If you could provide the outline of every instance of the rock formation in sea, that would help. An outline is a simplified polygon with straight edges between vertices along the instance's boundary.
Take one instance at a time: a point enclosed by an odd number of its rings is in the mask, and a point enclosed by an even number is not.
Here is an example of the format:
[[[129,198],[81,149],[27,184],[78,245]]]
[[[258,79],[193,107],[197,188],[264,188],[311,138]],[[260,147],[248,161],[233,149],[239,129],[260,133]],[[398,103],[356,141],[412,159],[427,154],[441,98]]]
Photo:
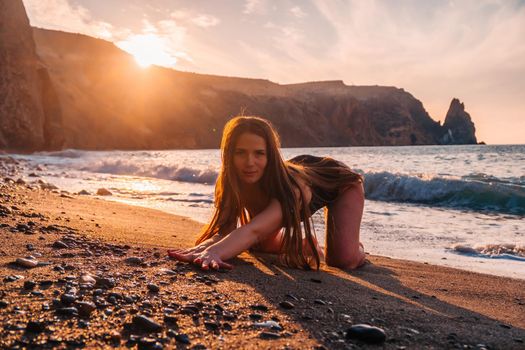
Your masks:
[[[56,149],[62,147],[62,129],[60,104],[52,83],[52,79],[47,69],[40,61],[37,55],[31,27],[22,1],[18,0],[0,1],[0,149],[9,149],[27,151],[43,149]]]
[[[460,102],[456,97],[452,101],[446,116],[443,128],[445,132],[440,141],[440,143],[447,144],[474,144],[478,142],[475,136],[475,127],[469,114],[465,110],[464,104]]]
[[[285,147],[311,146],[410,145],[452,143],[475,143],[474,126],[461,104],[454,103],[443,127],[431,118],[419,100],[401,88],[380,86],[349,86],[340,81],[314,82],[282,85],[265,80],[198,74],[153,66],[146,69],[140,68],[131,56],[118,48],[113,43],[84,35],[34,28],[32,36],[21,0],[2,1],[0,35],[0,96],[8,96],[1,100],[0,148],[40,149],[44,148],[125,149],[213,148],[219,147],[222,128],[228,119],[239,114],[263,116],[277,127]]]

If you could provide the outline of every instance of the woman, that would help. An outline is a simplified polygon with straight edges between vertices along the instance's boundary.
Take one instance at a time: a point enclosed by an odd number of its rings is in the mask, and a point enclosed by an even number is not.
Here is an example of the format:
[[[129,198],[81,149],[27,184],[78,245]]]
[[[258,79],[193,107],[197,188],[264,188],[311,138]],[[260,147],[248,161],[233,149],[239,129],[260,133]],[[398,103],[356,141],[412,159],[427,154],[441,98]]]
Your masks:
[[[363,247],[359,240],[359,232],[364,203],[364,196],[361,176],[351,171],[347,166],[333,159],[304,155],[285,161],[281,158],[279,139],[276,132],[268,121],[257,117],[235,117],[225,125],[221,145],[222,167],[215,187],[215,210],[212,218],[193,248],[184,250],[169,250],[168,255],[178,260],[198,264],[203,270],[233,267],[226,261],[251,248],[263,252],[279,254],[289,266],[308,268],[313,265],[319,268],[322,254],[312,231],[311,214],[322,207],[326,207],[326,264],[333,266],[352,269],[364,264],[365,255]]]

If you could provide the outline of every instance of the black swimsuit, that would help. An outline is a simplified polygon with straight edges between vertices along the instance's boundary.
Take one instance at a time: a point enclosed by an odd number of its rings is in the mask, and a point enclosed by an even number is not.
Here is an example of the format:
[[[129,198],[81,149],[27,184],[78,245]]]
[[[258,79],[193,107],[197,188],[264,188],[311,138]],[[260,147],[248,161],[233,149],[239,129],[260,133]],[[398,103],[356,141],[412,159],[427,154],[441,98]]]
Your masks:
[[[338,190],[330,191],[317,186],[311,186],[312,196],[309,207],[312,215],[318,210],[333,203],[337,199],[340,194]],[[317,166],[321,161],[325,161],[323,166],[328,168],[335,167],[341,167],[343,163],[328,157],[319,157],[311,155],[299,155],[289,160],[291,163],[307,167],[310,166]],[[330,181],[331,179],[335,179],[336,175],[328,172],[322,176],[325,176],[325,180]]]

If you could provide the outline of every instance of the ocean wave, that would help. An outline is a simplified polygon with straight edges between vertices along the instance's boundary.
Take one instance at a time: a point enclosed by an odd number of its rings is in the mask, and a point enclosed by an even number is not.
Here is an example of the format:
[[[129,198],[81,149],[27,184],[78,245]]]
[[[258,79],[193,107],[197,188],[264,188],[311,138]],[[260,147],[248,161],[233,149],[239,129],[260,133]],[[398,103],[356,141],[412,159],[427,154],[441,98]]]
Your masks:
[[[80,158],[82,157],[87,153],[84,151],[73,149],[66,149],[66,150],[47,152],[37,152],[36,155],[47,156],[52,157],[73,158]]]
[[[479,181],[479,175],[475,180],[471,178],[452,179],[437,177],[429,178],[384,172],[365,173],[365,186],[366,198],[382,201],[417,203],[433,206],[440,206],[473,210],[478,211],[496,212],[517,215],[525,215],[525,186],[509,181],[494,181]]]
[[[508,259],[520,261],[525,261],[525,245],[509,244],[493,244],[477,245],[473,247],[469,245],[459,244],[452,246],[451,248],[452,251],[459,254],[464,254],[478,257],[482,257],[496,259]]]
[[[215,183],[218,173],[211,169],[195,169],[187,167],[174,165],[175,166],[155,165],[150,166],[131,162],[123,160],[109,160],[107,161],[101,161],[79,168],[83,171],[120,175],[125,175],[147,177],[168,180],[194,183],[211,184]]]

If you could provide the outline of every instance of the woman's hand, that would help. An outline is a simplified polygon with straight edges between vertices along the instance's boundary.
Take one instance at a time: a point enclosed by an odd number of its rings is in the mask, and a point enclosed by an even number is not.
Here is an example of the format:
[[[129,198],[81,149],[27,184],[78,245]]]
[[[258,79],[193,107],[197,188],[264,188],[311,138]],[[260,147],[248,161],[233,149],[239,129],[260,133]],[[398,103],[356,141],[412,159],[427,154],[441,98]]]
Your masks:
[[[205,250],[208,247],[205,245],[201,245],[186,249],[172,249],[168,250],[168,256],[169,256],[179,261],[191,263],[196,258],[198,254]]]
[[[196,254],[196,255],[192,262],[197,265],[199,265],[202,270],[207,270],[212,269],[217,270],[221,268],[224,269],[232,269],[234,266],[225,262],[220,258],[219,254],[215,253],[212,249],[206,249],[201,252]]]

